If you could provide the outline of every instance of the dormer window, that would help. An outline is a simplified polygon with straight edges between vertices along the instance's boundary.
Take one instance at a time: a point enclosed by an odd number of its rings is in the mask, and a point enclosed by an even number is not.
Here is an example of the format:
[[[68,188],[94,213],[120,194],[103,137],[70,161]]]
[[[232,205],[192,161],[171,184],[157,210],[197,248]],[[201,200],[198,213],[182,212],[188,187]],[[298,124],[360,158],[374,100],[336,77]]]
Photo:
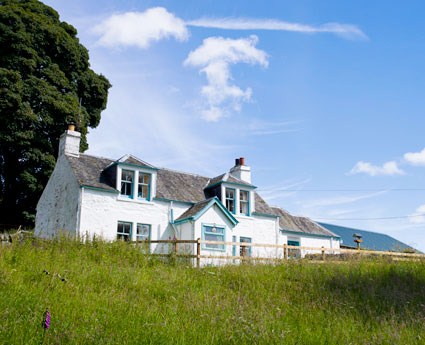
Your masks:
[[[133,188],[134,172],[129,170],[122,170],[121,179],[121,195],[127,196],[127,197],[131,198],[133,194],[132,192]]]
[[[249,201],[249,192],[247,191],[240,190],[239,200],[240,208],[240,214],[244,215],[249,216],[250,212]]]
[[[235,214],[235,189],[227,188],[225,193],[226,197],[226,207],[228,210],[230,212],[234,214]]]
[[[149,199],[151,175],[146,173],[143,173],[139,172],[138,185],[138,198],[143,199]]]

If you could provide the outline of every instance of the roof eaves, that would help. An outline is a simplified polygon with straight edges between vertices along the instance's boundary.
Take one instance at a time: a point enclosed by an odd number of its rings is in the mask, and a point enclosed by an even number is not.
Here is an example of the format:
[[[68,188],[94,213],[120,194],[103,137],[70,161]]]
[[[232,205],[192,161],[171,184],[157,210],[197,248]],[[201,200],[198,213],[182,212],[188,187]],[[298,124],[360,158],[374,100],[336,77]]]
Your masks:
[[[285,229],[281,229],[279,230],[283,233],[287,233],[296,235],[300,235],[308,237],[318,237],[331,238],[335,238],[341,241],[341,237],[335,234],[336,235],[328,235],[322,234],[308,233],[300,231],[297,231]]]
[[[181,224],[190,221],[195,221],[199,219],[207,210],[215,204],[219,207],[219,208],[227,217],[234,226],[235,226],[240,222],[225,208],[217,197],[214,197],[200,210],[194,215],[181,219],[175,221],[174,224]]]
[[[106,192],[115,194],[119,194],[119,191],[115,189],[109,189],[98,187],[88,185],[80,183],[80,188],[82,188],[94,190]]]
[[[252,215],[255,215],[269,217],[276,218],[280,217],[278,215],[270,214],[263,213],[257,212],[253,212]]]

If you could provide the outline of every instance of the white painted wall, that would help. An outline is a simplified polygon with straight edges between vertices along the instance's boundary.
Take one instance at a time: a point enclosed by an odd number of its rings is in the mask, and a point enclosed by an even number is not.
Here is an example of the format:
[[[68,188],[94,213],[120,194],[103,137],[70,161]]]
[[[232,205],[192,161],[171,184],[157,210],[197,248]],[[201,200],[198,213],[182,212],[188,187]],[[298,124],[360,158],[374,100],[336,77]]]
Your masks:
[[[119,221],[132,223],[132,240],[136,241],[136,228],[138,223],[151,225],[151,240],[166,240],[179,237],[175,232],[174,228],[169,224],[170,218],[170,202],[156,200],[151,202],[131,199],[125,199],[121,198],[116,194],[91,189],[83,188],[82,199],[81,217],[79,230],[81,236],[88,236],[89,240],[95,234],[106,240],[115,240],[117,236],[117,226]],[[174,218],[178,218],[189,206],[188,204],[173,202]],[[165,245],[158,246],[152,245],[151,250],[155,252],[168,252],[169,246]]]
[[[67,233],[73,236],[76,234],[77,225],[80,208],[79,207],[80,189],[77,181],[72,172],[70,164],[65,156],[61,155],[58,160],[51,176],[41,196],[37,205],[37,209],[35,227],[35,235],[44,238],[51,238],[61,232]]]
[[[239,222],[233,231],[233,235],[237,237],[237,241],[239,241],[241,237],[247,237],[252,239],[252,243],[263,244],[277,244],[279,232],[277,226],[277,218],[257,216],[248,217],[240,216],[235,217]],[[276,248],[252,247],[251,252],[251,256],[256,257],[276,257]],[[237,249],[237,255],[239,255],[239,246]]]

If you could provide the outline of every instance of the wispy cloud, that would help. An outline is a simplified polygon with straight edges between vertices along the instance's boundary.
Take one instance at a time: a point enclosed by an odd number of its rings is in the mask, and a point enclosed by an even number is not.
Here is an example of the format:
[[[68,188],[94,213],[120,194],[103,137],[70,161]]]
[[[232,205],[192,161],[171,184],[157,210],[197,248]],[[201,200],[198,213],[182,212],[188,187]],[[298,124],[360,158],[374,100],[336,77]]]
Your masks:
[[[425,166],[425,147],[422,151],[418,152],[411,152],[404,154],[404,160],[408,163],[412,165],[419,166]]]
[[[262,197],[269,202],[278,199],[282,198],[286,198],[293,195],[297,193],[294,189],[296,189],[311,182],[311,178],[305,178],[303,179],[287,180],[277,184],[267,186],[258,190]]]
[[[322,33],[331,33],[349,39],[368,39],[365,33],[355,25],[336,23],[328,23],[317,26],[295,23],[272,19],[233,18],[203,18],[185,22],[188,26],[234,30],[263,30],[286,31],[309,34]]]
[[[110,47],[121,46],[133,46],[144,49],[149,47],[152,42],[172,37],[180,41],[188,40],[189,32],[183,20],[177,17],[162,7],[155,7],[142,12],[129,12],[121,14],[114,14],[95,27],[94,32],[100,35],[99,44]]]
[[[200,72],[205,74],[207,79],[207,85],[203,86],[201,90],[202,96],[206,99],[208,106],[202,110],[202,117],[207,121],[214,122],[234,111],[239,113],[243,102],[247,102],[251,99],[252,91],[249,87],[243,90],[236,85],[231,84],[232,76],[230,70],[230,66],[238,63],[243,63],[253,65],[258,64],[264,67],[268,67],[268,56],[265,51],[260,50],[255,47],[258,42],[258,37],[253,35],[247,38],[233,39],[218,37],[210,37],[204,40],[201,46],[190,52],[183,65],[201,68]]]
[[[400,169],[396,161],[390,161],[385,163],[381,166],[374,165],[368,162],[358,161],[348,174],[351,175],[363,173],[372,176],[381,176],[385,175],[389,176],[396,175],[403,175],[404,171]]]
[[[271,135],[284,133],[297,132],[301,130],[297,125],[301,122],[299,121],[277,121],[275,122],[265,121],[257,119],[253,119],[248,123],[247,130],[250,135]]]
[[[302,202],[304,208],[310,208],[325,207],[339,205],[344,205],[354,203],[363,200],[376,197],[386,193],[384,190],[379,192],[372,193],[360,195],[344,196],[339,196],[328,198],[324,198],[307,201]]]
[[[415,224],[424,224],[425,222],[425,204],[423,204],[416,209],[415,212],[409,215],[409,222]]]

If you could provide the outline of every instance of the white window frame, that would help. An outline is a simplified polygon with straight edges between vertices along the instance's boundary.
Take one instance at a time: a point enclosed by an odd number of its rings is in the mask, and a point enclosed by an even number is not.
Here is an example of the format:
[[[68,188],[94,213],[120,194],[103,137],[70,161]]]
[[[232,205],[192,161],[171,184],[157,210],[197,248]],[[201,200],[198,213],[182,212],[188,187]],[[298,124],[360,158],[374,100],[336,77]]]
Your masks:
[[[250,216],[251,212],[250,211],[250,192],[245,190],[239,190],[239,211],[240,215]],[[247,200],[242,200],[242,193],[246,193],[247,198],[245,199]],[[246,205],[247,210],[246,214],[245,212],[242,212],[243,206],[244,205]]]

